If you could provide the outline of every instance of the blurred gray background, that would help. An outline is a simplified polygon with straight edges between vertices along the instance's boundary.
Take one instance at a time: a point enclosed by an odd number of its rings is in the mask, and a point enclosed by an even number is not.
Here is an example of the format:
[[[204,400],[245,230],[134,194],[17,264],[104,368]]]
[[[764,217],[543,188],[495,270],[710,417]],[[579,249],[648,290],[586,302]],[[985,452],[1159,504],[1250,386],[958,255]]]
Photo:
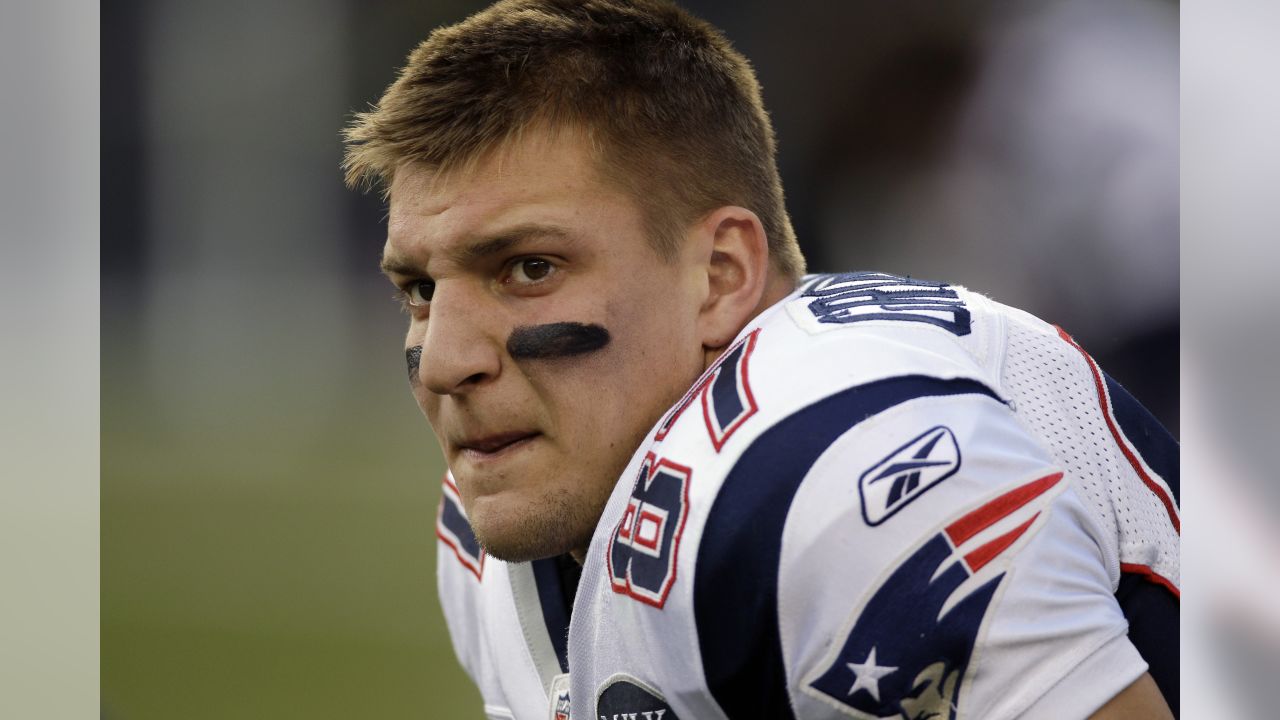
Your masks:
[[[436,26],[456,21],[484,5],[474,2],[121,0],[102,7],[101,141],[102,416],[101,693],[106,718],[480,718],[479,698],[455,662],[434,594],[434,516],[442,467],[434,440],[406,390],[401,337],[405,322],[376,268],[386,226],[380,199],[348,192],[341,184],[339,128],[380,95],[410,50]],[[1178,5],[1164,0],[1087,0],[999,3],[866,0],[840,3],[684,2],[685,6],[722,28],[757,69],[778,135],[788,206],[812,271],[876,269],[966,285],[1063,326],[1178,434],[1178,392]]]

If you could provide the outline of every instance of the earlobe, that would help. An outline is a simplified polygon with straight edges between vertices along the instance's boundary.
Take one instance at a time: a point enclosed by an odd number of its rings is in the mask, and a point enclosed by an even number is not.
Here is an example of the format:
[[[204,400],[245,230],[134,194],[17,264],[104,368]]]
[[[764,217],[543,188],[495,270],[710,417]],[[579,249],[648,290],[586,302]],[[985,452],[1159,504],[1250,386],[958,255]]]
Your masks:
[[[769,265],[767,243],[763,227],[755,213],[740,207],[726,205],[707,215],[699,230],[710,234],[712,247],[706,267],[708,284],[708,294],[701,310],[699,321],[703,346],[708,352],[723,349],[760,310],[768,281]]]

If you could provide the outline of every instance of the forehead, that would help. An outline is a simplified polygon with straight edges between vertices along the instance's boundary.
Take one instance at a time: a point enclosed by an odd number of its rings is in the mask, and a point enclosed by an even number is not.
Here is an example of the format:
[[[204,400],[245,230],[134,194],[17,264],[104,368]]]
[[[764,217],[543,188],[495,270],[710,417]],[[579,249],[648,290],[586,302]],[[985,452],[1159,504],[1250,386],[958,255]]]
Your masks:
[[[472,163],[443,173],[426,164],[409,162],[398,169],[391,184],[388,223],[388,244],[393,245],[414,241],[428,225],[432,236],[439,238],[482,235],[510,222],[528,223],[570,219],[590,214],[607,206],[635,206],[630,197],[605,180],[599,169],[598,155],[588,138],[579,132],[528,131],[518,140],[510,141]]]

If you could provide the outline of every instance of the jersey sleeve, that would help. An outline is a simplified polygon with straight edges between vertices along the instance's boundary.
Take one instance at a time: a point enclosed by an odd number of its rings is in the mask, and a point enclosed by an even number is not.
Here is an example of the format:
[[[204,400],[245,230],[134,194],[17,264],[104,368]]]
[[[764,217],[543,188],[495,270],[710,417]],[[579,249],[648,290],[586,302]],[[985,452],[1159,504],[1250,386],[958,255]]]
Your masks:
[[[1113,595],[1119,564],[1066,477],[995,393],[975,380],[907,376],[879,381],[837,393],[784,419],[755,440],[727,475],[705,528],[693,598],[706,684],[728,717],[845,718],[1012,718],[1051,701],[1054,717],[1086,717],[1139,676],[1147,667],[1125,637],[1126,623]]]

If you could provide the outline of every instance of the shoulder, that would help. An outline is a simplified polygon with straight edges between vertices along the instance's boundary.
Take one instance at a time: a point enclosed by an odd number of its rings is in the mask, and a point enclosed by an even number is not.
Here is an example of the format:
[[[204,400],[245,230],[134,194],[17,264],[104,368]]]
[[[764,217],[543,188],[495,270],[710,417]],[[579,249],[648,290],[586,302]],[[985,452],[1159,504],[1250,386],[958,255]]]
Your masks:
[[[639,450],[617,491],[631,493],[616,523],[606,549],[606,566],[615,590],[661,609],[680,569],[696,553],[699,577],[710,575],[724,561],[749,556],[754,568],[777,567],[778,543],[796,493],[822,459],[840,444],[844,463],[873,465],[896,447],[926,454],[960,453],[958,433],[971,433],[991,415],[1008,415],[1002,399],[992,387],[971,343],[988,322],[960,290],[944,284],[910,280],[878,273],[810,276],[795,292],[756,319],[657,424],[648,442]],[[873,502],[863,510],[869,516],[895,512],[945,474],[938,459],[919,471],[929,481],[907,490],[884,481],[867,490]],[[963,407],[947,427],[941,423],[938,407]],[[763,542],[769,545],[742,556],[743,548]]]
[[[948,512],[1019,488],[1035,506],[1017,515],[1020,522],[1062,490],[1061,476],[1015,421],[996,393],[976,378],[912,375],[882,378],[845,388],[788,414],[754,437],[727,469],[715,495],[695,524],[700,531],[692,592],[693,608],[707,686],[731,718],[763,703],[780,718],[812,681],[802,682],[823,660],[815,655],[847,625],[856,604],[879,598],[871,614],[898,607],[914,607],[913,619],[929,618],[929,609],[902,603],[923,588],[905,586],[922,579],[925,586],[953,549],[939,534],[963,519]],[[891,577],[896,566],[909,567],[916,574]],[[912,547],[928,556],[912,559]],[[872,627],[896,627],[876,620]],[[864,662],[865,656],[838,662]]]
[[[1044,445],[1009,406],[1001,390],[999,369],[1008,311],[960,288],[873,273],[811,277],[794,294],[755,320],[658,425],[625,474],[597,532],[610,619],[626,618],[632,641],[619,655],[634,659],[653,637],[649,655],[667,657],[640,674],[674,697],[710,696],[698,716],[781,717],[851,714],[926,716],[930,710],[960,704],[970,716],[1015,716],[1056,684],[1078,676],[1089,690],[1072,694],[1079,714],[1143,670],[1125,640],[1096,526]],[[1029,645],[1045,617],[1063,632]],[[616,669],[601,664],[600,680]]]
[[[1097,541],[1098,530],[1059,468],[992,393],[972,380],[910,378],[860,385],[792,414],[757,437],[733,465],[701,523],[692,593],[694,619],[707,687],[730,718],[762,706],[783,718],[790,708],[820,715],[834,710],[878,716],[935,712],[957,704],[979,717],[1012,717],[1102,651],[1132,679],[1146,667],[1124,644],[1125,621],[1114,601],[1108,568]],[[1093,674],[1080,702],[1102,702],[1119,689]],[[1033,648],[1023,642],[1029,636],[1044,636]],[[1062,631],[1046,637],[1045,626]]]
[[[1097,550],[1099,531],[1041,441],[1021,422],[1000,392],[998,367],[1005,315],[994,305],[959,288],[874,274],[814,278],[752,329],[695,390],[708,437],[695,439],[693,421],[668,430],[671,442],[654,444],[650,465],[681,468],[688,512],[692,615],[707,688],[729,717],[761,712],[782,718],[803,707],[882,715],[961,702],[995,716],[1015,714],[1124,632],[1124,618],[1116,610],[1106,561]],[[1060,617],[1067,632],[1036,654],[1017,649],[1037,617]],[[1088,603],[1072,608],[1067,594],[1038,591],[1063,583],[1087,590]],[[981,660],[986,678],[1004,678],[973,689],[967,681]],[[1140,662],[1125,654],[1126,672],[1141,671]],[[1016,675],[1027,662],[1042,669]]]
[[[1034,455],[1037,444],[1021,430],[982,360],[986,354],[972,335],[993,333],[985,306],[976,306],[964,291],[944,284],[902,279],[879,273],[814,276],[747,328],[660,423],[645,450],[643,467],[693,478],[683,490],[694,507],[693,522],[702,538],[699,553],[710,561],[722,547],[733,547],[736,525],[758,530],[766,523],[780,530],[791,514],[792,501],[803,485],[812,485],[837,456],[846,475],[857,465],[870,473],[873,466],[890,475],[904,455],[918,454],[911,488],[894,487],[893,476],[865,486],[865,497],[846,498],[873,526],[958,469],[961,453],[983,452],[995,455],[1012,452],[1012,434]],[[857,491],[857,482],[842,486]]]

